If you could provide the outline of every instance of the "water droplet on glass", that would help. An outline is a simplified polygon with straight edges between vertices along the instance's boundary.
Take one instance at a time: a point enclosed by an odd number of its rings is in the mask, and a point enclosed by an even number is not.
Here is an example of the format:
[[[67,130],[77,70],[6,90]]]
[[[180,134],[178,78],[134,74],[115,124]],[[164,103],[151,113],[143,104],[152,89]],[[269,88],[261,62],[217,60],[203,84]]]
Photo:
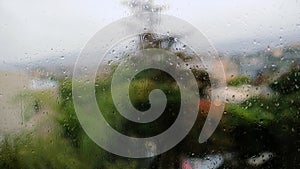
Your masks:
[[[255,41],[254,39],[253,44],[256,45],[257,43],[256,39]]]

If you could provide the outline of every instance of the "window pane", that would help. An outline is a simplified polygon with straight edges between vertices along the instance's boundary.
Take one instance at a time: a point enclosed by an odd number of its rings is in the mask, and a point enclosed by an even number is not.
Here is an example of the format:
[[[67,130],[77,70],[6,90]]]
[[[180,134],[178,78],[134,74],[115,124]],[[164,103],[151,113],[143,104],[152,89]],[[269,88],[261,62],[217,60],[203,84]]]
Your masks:
[[[135,169],[146,168],[172,169],[235,168],[300,168],[299,146],[300,111],[300,1],[260,1],[256,0],[236,1],[172,1],[168,0],[90,1],[29,1],[0,1],[0,8],[0,156],[0,168],[68,168]]]

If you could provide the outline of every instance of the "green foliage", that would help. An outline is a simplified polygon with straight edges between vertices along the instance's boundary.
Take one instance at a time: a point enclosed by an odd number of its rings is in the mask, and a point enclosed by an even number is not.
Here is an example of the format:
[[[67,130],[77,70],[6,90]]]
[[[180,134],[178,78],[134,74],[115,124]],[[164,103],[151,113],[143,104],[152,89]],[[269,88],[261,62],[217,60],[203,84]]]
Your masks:
[[[35,91],[25,91],[15,96],[12,101],[16,104],[20,104],[22,107],[22,114],[24,122],[26,122],[36,114],[39,113],[41,113],[41,110],[46,110],[50,109],[54,111],[56,111],[58,110],[58,106],[56,101],[54,100],[56,99],[48,99],[51,98],[55,98],[56,96],[54,91],[50,89],[51,90]]]
[[[126,160],[128,161],[117,159],[119,160],[114,160],[116,161],[112,163],[108,162],[104,162],[104,168],[109,169],[126,169],[124,168],[133,169],[138,169],[138,165],[136,161],[134,160]]]
[[[16,155],[17,151],[15,147],[13,147],[9,140],[7,136],[5,136],[3,141],[0,144],[1,145],[0,150],[0,168],[11,169],[16,169],[21,167],[19,163],[19,160],[17,156]]]
[[[296,91],[300,90],[300,68],[298,67],[294,67],[296,68],[292,68],[292,70],[287,73],[283,74],[280,78],[274,81],[270,86],[273,90],[278,92],[281,94],[289,94]]]
[[[1,151],[0,164],[0,168],[4,168],[17,169],[22,168],[26,169],[37,168],[64,168],[71,169],[84,168],[85,166],[79,157],[73,149],[69,145],[67,141],[63,139],[50,135],[44,138],[40,137],[35,137],[30,134],[26,133],[18,136],[6,136],[4,141],[1,146],[0,153]],[[11,141],[7,141],[10,137]]]
[[[73,146],[78,147],[80,143],[80,139],[82,132],[83,132],[80,124],[78,120],[75,112],[73,103],[72,98],[72,84],[71,80],[65,80],[61,82],[60,83],[59,87],[60,103],[59,108],[60,108],[59,112],[60,112],[57,117],[57,120],[62,127],[64,132],[64,136],[70,139],[73,145]]]
[[[164,72],[159,70],[152,69],[138,73],[131,82],[129,88],[129,94],[130,100],[133,106],[140,111],[144,111],[150,109],[149,96],[150,92],[154,89],[161,89],[166,95],[168,101],[166,110],[160,118],[152,123],[146,124],[140,124],[129,121],[119,114],[113,102],[111,94],[111,77],[106,78],[102,77],[97,79],[96,84],[96,95],[99,107],[104,117],[113,128],[121,132],[126,132],[126,134],[137,137],[144,137],[154,135],[159,133],[165,129],[172,124],[176,117],[178,108],[180,105],[180,93],[179,89],[174,80],[171,76]],[[125,84],[119,83],[114,90],[122,92],[127,89],[124,88]],[[126,74],[126,71],[123,72]]]
[[[202,154],[217,150],[234,151],[244,153],[254,152],[269,149],[278,154],[286,152],[286,158],[296,154],[292,151],[295,146],[289,140],[295,140],[300,124],[299,116],[300,112],[300,72],[298,68],[293,68],[269,86],[279,94],[269,97],[257,96],[251,98],[240,104],[227,104],[226,112],[217,130],[205,146],[198,144],[197,139],[206,117],[200,113],[196,124],[190,133],[181,143],[171,150],[156,158],[152,163],[161,166],[175,166],[179,156],[194,152]],[[54,128],[52,133],[44,133],[40,136],[27,133],[16,137],[6,136],[0,145],[0,168],[67,168],[71,169],[76,168],[127,169],[141,168],[145,161],[118,157],[107,152],[94,143],[84,132],[76,116],[72,99],[72,81],[68,79],[59,80],[59,103],[54,99],[49,99],[49,93],[32,92],[22,94],[22,99],[31,100],[30,104],[31,108],[36,106],[38,111],[45,103],[58,114],[54,115],[59,125]],[[129,90],[130,102],[138,109],[142,111],[150,108],[148,96],[153,89],[161,89],[166,95],[168,102],[164,114],[154,122],[146,124],[141,124],[130,122],[119,114],[113,102],[111,94],[111,76],[97,78],[95,86],[96,98],[99,108],[107,122],[115,129],[130,136],[141,137],[149,137],[160,133],[168,128],[176,119],[180,105],[180,91],[174,79],[168,74],[158,70],[152,69],[139,73],[131,82]],[[206,96],[206,90],[210,85],[210,80],[207,71],[196,69],[191,70],[197,80],[200,96]],[[238,76],[228,82],[228,85],[235,86],[252,83],[251,78],[244,76]],[[275,138],[285,142],[285,148],[281,148],[277,145],[267,144]],[[177,53],[178,57],[185,59],[191,59],[183,53]],[[118,84],[116,90],[125,91],[124,84]],[[117,141],[113,138],[106,138],[112,142]],[[129,73],[124,70],[124,74]],[[182,73],[179,69],[178,73]]]
[[[300,123],[299,112],[300,114],[300,91],[298,91],[293,93],[281,95],[270,97],[256,96],[249,99],[240,104],[227,104],[226,108],[226,112],[228,112],[229,116],[227,125],[233,125],[237,126],[242,125],[246,125],[259,124],[257,125],[273,128],[272,125],[276,124],[280,127],[284,124],[288,126],[294,126]]]
[[[228,82],[228,85],[231,86],[239,86],[247,84],[251,84],[252,82],[250,78],[246,76],[238,76],[236,77],[235,77]]]
[[[253,107],[248,108],[233,104],[229,104],[228,106],[227,104],[226,112],[228,112],[230,113],[229,126],[233,126],[248,125],[257,124],[267,126],[273,119],[274,121],[274,115],[270,112],[266,111],[260,107],[253,106]]]
[[[61,101],[61,105],[62,107],[67,104],[72,103],[72,83],[71,79],[66,79],[64,80],[60,80],[59,83],[59,93]]]

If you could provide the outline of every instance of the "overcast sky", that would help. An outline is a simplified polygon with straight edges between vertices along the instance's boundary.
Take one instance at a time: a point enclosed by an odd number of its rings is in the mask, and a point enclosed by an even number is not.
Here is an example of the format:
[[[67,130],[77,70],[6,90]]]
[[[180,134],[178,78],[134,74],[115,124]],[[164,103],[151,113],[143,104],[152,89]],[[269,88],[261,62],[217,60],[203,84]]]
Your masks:
[[[130,15],[129,9],[122,5],[119,0],[106,0],[106,1],[94,0],[0,0],[0,65],[4,63],[21,63],[39,59],[72,55],[78,54],[87,41],[98,31],[106,25],[118,19]],[[300,41],[300,2],[296,0],[228,0],[224,1],[220,0],[160,0],[155,3],[168,5],[169,9],[162,13],[176,16],[189,22],[195,26],[207,36],[211,42],[221,49],[226,47],[230,50],[230,44],[243,44],[247,48],[252,45],[260,45],[263,47],[267,45],[275,46],[281,42],[288,43],[295,41]]]

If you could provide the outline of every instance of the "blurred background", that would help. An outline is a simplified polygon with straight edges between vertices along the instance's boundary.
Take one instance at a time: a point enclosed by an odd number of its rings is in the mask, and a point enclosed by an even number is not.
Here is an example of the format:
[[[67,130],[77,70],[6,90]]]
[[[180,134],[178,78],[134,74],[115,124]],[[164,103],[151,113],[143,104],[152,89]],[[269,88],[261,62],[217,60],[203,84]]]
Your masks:
[[[300,2],[296,0],[272,0],[260,1],[256,0],[204,1],[138,0],[128,1],[110,0],[112,1],[48,0],[43,1],[33,0],[22,1],[18,0],[8,1],[0,0],[0,156],[0,168],[99,168],[103,169],[134,168],[181,168],[188,169],[221,168],[300,168],[300,162],[300,55]],[[197,140],[211,103],[209,98],[210,80],[206,70],[191,65],[196,64],[189,48],[180,43],[180,37],[171,37],[168,35],[158,36],[151,32],[147,33],[147,38],[138,38],[127,48],[115,46],[116,53],[111,52],[106,65],[110,69],[106,72],[99,71],[95,85],[97,101],[110,125],[119,131],[128,134],[143,137],[163,132],[176,118],[180,98],[177,85],[165,85],[174,83],[171,77],[165,73],[155,70],[142,73],[132,83],[130,100],[139,111],[149,109],[148,98],[149,91],[158,88],[170,93],[166,96],[169,100],[165,115],[156,122],[136,128],[134,124],[121,117],[114,106],[111,97],[110,88],[111,74],[119,61],[109,59],[111,57],[125,57],[126,51],[142,48],[159,48],[171,51],[188,63],[198,82],[198,86],[201,97],[198,119],[189,135],[175,147],[167,152],[156,157],[145,159],[132,159],[120,157],[109,153],[97,146],[83,131],[77,119],[72,102],[72,73],[76,60],[84,46],[95,33],[105,26],[119,19],[143,12],[150,12],[175,16],[190,23],[200,30],[217,50],[225,71],[227,88],[217,89],[226,96],[226,106],[222,120],[213,136],[205,143],[199,144]],[[133,89],[142,88],[138,92]],[[178,38],[178,42],[173,39]]]

